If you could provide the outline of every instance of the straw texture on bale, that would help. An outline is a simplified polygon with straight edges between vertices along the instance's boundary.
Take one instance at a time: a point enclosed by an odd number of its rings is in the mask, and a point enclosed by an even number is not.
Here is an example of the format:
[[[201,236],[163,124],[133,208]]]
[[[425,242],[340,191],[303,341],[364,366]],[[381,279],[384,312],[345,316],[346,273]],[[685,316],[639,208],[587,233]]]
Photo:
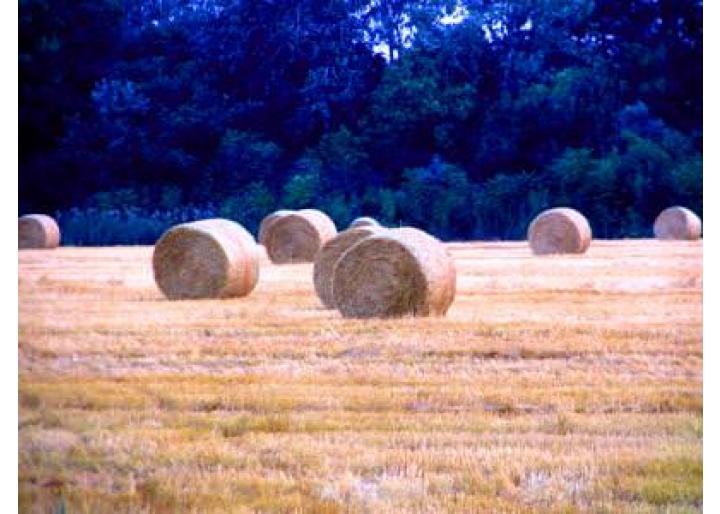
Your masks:
[[[412,316],[444,316],[455,298],[456,280],[456,271],[454,262],[443,243],[428,234],[413,228],[405,227],[382,231],[361,240],[345,251],[336,264],[333,275],[333,297],[338,309],[344,317],[356,318]]]
[[[266,216],[261,222],[258,231],[258,243],[264,246],[266,245],[267,236],[269,229],[275,221],[285,215],[295,212],[291,210],[278,210]]]
[[[324,305],[329,308],[335,308],[335,303],[332,289],[334,268],[338,260],[346,250],[359,241],[382,230],[382,227],[368,225],[347,229],[325,243],[315,258],[313,270],[313,280],[316,292],[318,296]]]
[[[572,253],[577,254],[584,253],[588,248],[592,239],[592,231],[587,219],[580,213],[574,209],[561,207],[547,210],[538,215],[530,224],[528,230],[528,241],[534,254],[538,255]]]
[[[265,245],[269,259],[275,264],[306,262],[313,262],[322,245],[336,235],[337,231],[334,222],[326,215],[320,211],[312,209],[305,209],[283,215],[269,225],[265,238]]]
[[[701,219],[692,211],[684,207],[678,206],[674,206],[664,210],[659,214],[654,223],[654,233],[656,238],[670,240],[695,240],[700,238],[702,227]]]
[[[52,217],[42,214],[29,214],[20,217],[18,220],[18,245],[19,249],[47,249],[56,248],[60,243],[60,230],[57,223]]]
[[[165,296],[170,299],[222,298],[247,296],[257,284],[259,273],[259,255],[257,246],[251,235],[240,225],[232,221],[221,219],[208,219],[174,226],[163,234],[155,246],[153,256],[153,270],[156,283]]]
[[[365,226],[382,226],[378,221],[371,217],[363,216],[364,217],[359,217],[352,221],[348,228],[348,229],[360,227]]]

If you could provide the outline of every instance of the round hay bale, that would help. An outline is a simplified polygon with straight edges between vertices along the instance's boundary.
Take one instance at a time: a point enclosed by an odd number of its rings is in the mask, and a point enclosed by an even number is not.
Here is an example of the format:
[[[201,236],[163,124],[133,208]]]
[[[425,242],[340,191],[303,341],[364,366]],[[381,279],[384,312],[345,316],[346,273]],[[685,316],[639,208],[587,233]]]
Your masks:
[[[324,305],[329,308],[335,308],[335,303],[332,290],[333,282],[333,270],[338,260],[346,250],[359,241],[384,229],[378,226],[367,225],[349,229],[339,233],[333,238],[326,242],[316,256],[313,269],[313,280],[316,292],[318,296]]]
[[[701,219],[692,211],[684,207],[678,206],[674,206],[664,210],[659,214],[654,223],[654,234],[656,238],[668,240],[696,240],[700,238],[702,227]]]
[[[257,283],[259,275],[259,255],[257,245],[252,237],[240,224],[224,219],[208,219],[174,226],[164,233],[155,245],[153,256],[153,270],[156,283],[165,296],[170,299],[224,298],[246,296],[251,292]]]
[[[528,230],[528,241],[534,254],[538,255],[572,253],[580,254],[585,252],[588,248],[592,239],[592,231],[587,219],[580,213],[574,209],[561,207],[547,210],[538,215],[530,224]]]
[[[456,272],[454,261],[447,251],[443,243],[428,234],[416,229],[405,227],[397,229],[388,229],[367,237],[354,244],[338,260],[333,273],[333,297],[338,309],[344,317],[356,318],[412,316],[444,316],[455,298]]]
[[[261,222],[258,231],[258,243],[264,246],[266,245],[267,234],[269,229],[276,220],[285,215],[295,212],[291,210],[278,210],[266,216]]]
[[[19,217],[18,232],[18,245],[19,249],[47,249],[56,248],[60,243],[60,230],[58,225],[52,217],[42,214],[30,214]]]
[[[366,226],[382,226],[378,221],[371,217],[363,216],[364,217],[359,217],[352,221],[348,227],[348,229]]]
[[[334,223],[328,216],[321,212],[313,209],[305,209],[281,216],[269,225],[265,238],[265,245],[269,259],[275,264],[306,262],[313,262],[322,245],[336,235],[337,231]]]

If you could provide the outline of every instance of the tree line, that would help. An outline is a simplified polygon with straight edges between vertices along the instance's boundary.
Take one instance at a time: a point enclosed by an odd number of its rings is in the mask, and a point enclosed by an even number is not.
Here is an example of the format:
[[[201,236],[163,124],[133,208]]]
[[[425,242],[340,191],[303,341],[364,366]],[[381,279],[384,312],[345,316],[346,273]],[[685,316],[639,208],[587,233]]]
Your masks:
[[[275,209],[314,207],[326,211],[342,229],[355,215],[373,215],[385,224],[413,224],[446,239],[522,239],[529,221],[541,210],[558,205],[575,207],[587,216],[597,237],[650,236],[654,217],[668,205],[683,204],[702,216],[702,2],[682,0],[293,0],[20,0],[19,39],[20,106],[19,196],[21,212],[55,212],[67,228],[64,232],[75,243],[152,242],[168,224],[201,215],[229,217],[254,230],[262,217]]]

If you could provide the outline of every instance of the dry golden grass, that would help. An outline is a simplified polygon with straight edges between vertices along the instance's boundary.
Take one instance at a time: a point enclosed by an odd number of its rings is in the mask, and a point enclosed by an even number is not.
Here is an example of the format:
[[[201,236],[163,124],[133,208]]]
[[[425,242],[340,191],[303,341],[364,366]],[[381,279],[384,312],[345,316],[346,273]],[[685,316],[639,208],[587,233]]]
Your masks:
[[[583,256],[533,257],[526,243],[451,244],[458,270],[457,297],[445,319],[345,320],[335,311],[323,309],[313,290],[311,264],[274,266],[263,260],[259,284],[249,298],[170,302],[153,285],[150,248],[63,249],[19,252],[19,466],[20,512],[48,512],[63,501],[70,512],[649,512],[694,512],[702,509],[702,242],[642,241],[594,242]]]

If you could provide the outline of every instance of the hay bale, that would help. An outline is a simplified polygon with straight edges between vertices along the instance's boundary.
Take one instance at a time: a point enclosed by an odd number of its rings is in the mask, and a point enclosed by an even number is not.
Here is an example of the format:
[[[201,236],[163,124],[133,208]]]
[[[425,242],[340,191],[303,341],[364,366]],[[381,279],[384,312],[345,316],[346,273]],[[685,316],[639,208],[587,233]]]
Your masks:
[[[588,248],[592,239],[592,231],[587,219],[579,212],[570,208],[553,208],[543,212],[532,221],[528,229],[528,241],[534,254],[538,255],[570,253],[583,254]]]
[[[269,229],[275,221],[285,215],[295,212],[291,210],[278,210],[266,216],[261,222],[258,231],[258,243],[264,246],[266,245],[267,235]]]
[[[313,269],[313,280],[316,292],[318,296],[324,305],[329,308],[335,308],[335,302],[332,294],[333,274],[334,268],[338,260],[346,250],[359,241],[384,229],[381,227],[368,225],[349,229],[339,233],[333,238],[326,242],[316,256]]]
[[[382,225],[378,221],[371,217],[363,216],[364,217],[359,217],[352,221],[348,227],[349,229],[366,226],[375,226],[379,227]]]
[[[29,214],[20,217],[18,223],[18,249],[47,249],[56,248],[60,243],[60,230],[58,225],[52,217],[42,214]]]
[[[164,233],[155,245],[153,256],[153,270],[156,284],[168,299],[219,298],[246,296],[252,291],[258,281],[259,271],[259,257],[258,248],[252,236],[240,225],[232,221],[221,219],[208,219],[174,226]]]
[[[455,298],[456,272],[454,262],[442,242],[417,229],[405,227],[397,229],[388,229],[367,237],[354,244],[339,259],[333,272],[333,297],[343,317],[363,318],[376,317],[394,317],[406,315],[421,316],[444,316]]]
[[[702,224],[700,218],[692,211],[684,207],[678,206],[674,206],[664,210],[659,214],[654,223],[654,234],[656,238],[668,240],[695,240],[699,239],[702,231]]]
[[[328,216],[321,212],[313,209],[304,209],[299,211],[281,216],[269,225],[265,238],[265,245],[269,259],[275,264],[279,264],[303,262],[313,262],[322,245],[336,235],[337,231],[334,223]]]

